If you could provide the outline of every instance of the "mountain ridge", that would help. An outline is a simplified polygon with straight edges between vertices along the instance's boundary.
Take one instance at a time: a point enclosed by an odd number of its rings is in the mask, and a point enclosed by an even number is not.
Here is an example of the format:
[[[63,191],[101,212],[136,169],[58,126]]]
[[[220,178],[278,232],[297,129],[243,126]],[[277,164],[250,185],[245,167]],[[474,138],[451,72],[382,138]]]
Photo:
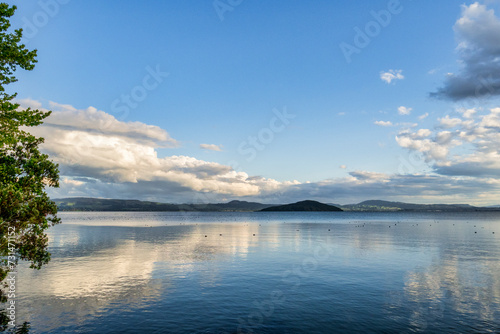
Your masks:
[[[489,210],[483,207],[477,207],[467,204],[419,204],[378,200],[368,200],[356,204],[352,204],[341,206],[350,211],[429,211],[433,212],[442,211],[468,211]]]
[[[226,203],[188,204],[179,204],[123,199],[107,199],[84,197],[77,197],[73,198],[68,198],[54,199],[60,211],[154,211],[177,212],[181,211],[234,212],[249,212],[258,211],[275,206],[290,205],[288,204],[266,204],[255,202],[233,200]],[[500,206],[477,207],[467,204],[418,204],[377,200],[369,200],[354,204],[341,205],[328,203],[324,205],[334,206],[345,211],[365,211],[382,212],[405,211],[415,211],[436,212],[443,211],[450,212],[454,211],[458,212],[469,211],[500,211]]]
[[[146,201],[123,199],[105,199],[85,197],[76,197],[72,198],[53,199],[60,211],[140,211],[163,212],[196,211],[212,211],[216,212],[233,211],[237,212],[239,211],[248,212],[257,211],[267,207],[273,206],[273,204],[264,204],[260,203],[235,200],[225,203],[189,204],[177,204]]]

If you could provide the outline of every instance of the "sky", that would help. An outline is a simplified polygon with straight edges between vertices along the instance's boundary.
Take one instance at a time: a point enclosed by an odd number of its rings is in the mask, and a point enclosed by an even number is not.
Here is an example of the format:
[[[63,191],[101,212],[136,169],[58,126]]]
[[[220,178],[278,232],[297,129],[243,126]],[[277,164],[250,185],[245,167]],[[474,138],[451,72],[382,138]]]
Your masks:
[[[21,106],[54,111],[44,124],[29,131],[46,139],[41,149],[60,165],[60,188],[47,190],[51,198],[84,197],[136,199],[178,203],[223,202],[235,199],[271,203],[285,203],[307,199],[343,204],[375,199],[420,203],[467,203],[477,205],[500,205],[500,1],[387,1],[208,0],[148,1],[43,0],[37,1],[6,1],[18,7],[11,26],[24,29],[23,44],[38,51],[38,62],[34,71],[17,71],[18,82],[9,86]]]

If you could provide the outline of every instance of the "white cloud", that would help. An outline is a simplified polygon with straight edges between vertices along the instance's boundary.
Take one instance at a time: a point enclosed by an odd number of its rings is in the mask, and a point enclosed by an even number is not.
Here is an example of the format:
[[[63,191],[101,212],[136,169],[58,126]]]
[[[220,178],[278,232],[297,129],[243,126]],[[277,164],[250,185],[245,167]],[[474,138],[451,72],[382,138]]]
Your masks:
[[[398,125],[405,129],[414,128],[418,126],[418,123],[402,122],[404,123],[400,123],[396,124]]]
[[[468,6],[462,4],[462,17],[457,20],[454,28],[456,32],[461,39],[459,46],[462,49],[480,49],[494,51],[500,51],[500,22],[493,9],[488,10],[486,6],[476,2]]]
[[[500,56],[500,20],[492,9],[488,9],[483,5],[476,2],[468,6],[462,5],[462,16],[455,22],[454,29],[458,44],[457,50],[461,67],[459,73],[448,75],[445,79],[444,85],[435,92],[429,94],[434,97],[453,100],[455,101],[467,98],[485,98],[500,94],[500,63],[498,60]]]
[[[439,123],[440,122],[439,126],[443,128],[452,128],[456,127],[462,123],[462,120],[458,118],[451,118],[449,117],[451,116],[447,115],[443,118],[438,119]]]
[[[266,191],[274,191],[291,182],[280,182],[270,179],[251,177],[243,172],[236,172],[231,167],[186,156],[171,156],[158,158],[156,147],[173,147],[178,143],[161,128],[137,122],[123,122],[116,120],[113,116],[91,107],[83,110],[53,103],[50,107],[55,110],[42,126],[28,129],[34,134],[46,138],[42,147],[60,167],[62,176],[69,180],[62,185],[83,186],[68,179],[78,177],[92,178],[102,183],[115,184],[126,183],[135,184],[139,187],[151,188],[163,183],[165,193],[175,188],[179,191],[210,192],[235,196],[244,196],[257,195]]]
[[[380,79],[388,84],[395,80],[400,80],[404,79],[404,76],[402,74],[402,70],[392,70],[391,68],[391,70],[384,72],[380,72]]]
[[[434,161],[434,170],[442,175],[455,176],[488,177],[498,177],[500,173],[500,108],[492,108],[485,114],[478,114],[476,110],[458,110],[464,118],[452,118],[448,115],[438,120],[439,124],[432,133],[427,129],[421,129],[417,131],[405,131],[398,134],[396,140],[400,146],[423,153],[427,162]],[[462,147],[462,151],[451,154],[451,149]]]
[[[452,132],[448,131],[442,131],[438,133],[437,133],[435,138],[435,142],[440,145],[448,145],[450,144],[452,140],[454,135]]]
[[[75,186],[80,186],[84,184],[84,182],[72,179],[66,177],[62,179],[62,183]]]
[[[500,181],[488,178],[477,178],[436,175],[394,175],[361,171],[350,172],[348,177],[325,180],[319,182],[303,183],[289,186],[282,191],[278,198],[271,195],[261,198],[266,202],[274,203],[281,202],[291,202],[301,200],[305,198],[314,198],[324,202],[347,203],[356,203],[362,200],[381,198],[395,201],[429,203],[469,203],[478,205],[491,203],[492,199],[499,198],[500,192]]]
[[[409,136],[405,134],[401,134],[395,138],[398,144],[402,147],[421,152],[425,154],[426,160],[428,162],[434,160],[442,161],[446,159],[449,152],[449,148],[445,146],[440,145],[432,140],[430,139],[414,139]]]
[[[222,151],[222,146],[213,144],[200,144],[200,148],[202,149],[216,151]]]
[[[371,172],[365,171],[356,171],[348,173],[357,180],[362,181],[371,181],[369,182],[378,181],[387,181],[390,177],[389,175],[382,173]]]
[[[100,111],[93,107],[89,107],[83,110],[79,110],[69,105],[64,105],[53,102],[49,102],[50,108],[53,111],[50,117],[46,119],[43,126],[47,129],[46,132],[55,132],[62,131],[65,133],[72,132],[75,138],[83,134],[92,134],[92,140],[98,140],[107,141],[106,137],[112,141],[116,141],[132,142],[160,147],[175,147],[179,145],[177,141],[171,138],[169,134],[164,130],[157,126],[149,125],[139,122],[123,122],[119,121],[113,116],[103,111]],[[17,102],[24,108],[36,106],[41,110],[48,110],[41,107],[40,102],[31,100],[18,100]]]
[[[43,109],[42,107],[42,103],[38,101],[28,98],[24,98],[26,99],[16,99],[16,101],[15,102],[19,104],[22,110],[23,109],[29,108],[36,109]]]
[[[472,118],[473,116],[477,111],[475,108],[467,109],[463,108],[465,109],[457,110],[462,113],[463,117],[468,118]]]
[[[433,133],[428,129],[420,129],[415,132],[413,138],[423,138],[428,137]]]
[[[374,124],[385,127],[388,127],[393,126],[392,122],[388,121],[375,121]]]
[[[382,198],[395,200],[443,202],[479,202],[499,197],[500,181],[490,175],[498,175],[500,168],[500,136],[497,126],[500,114],[500,109],[493,109],[486,115],[475,114],[470,121],[462,121],[454,131],[438,128],[434,131],[427,129],[409,129],[397,135],[397,141],[403,147],[422,152],[426,158],[436,161],[434,168],[439,175],[394,175],[364,171],[351,171],[347,177],[304,183],[296,181],[278,181],[237,171],[229,166],[181,155],[175,155],[159,158],[156,148],[179,145],[164,129],[137,122],[120,122],[110,115],[92,108],[80,110],[67,105],[51,104],[54,112],[44,125],[30,129],[33,133],[46,139],[42,147],[54,161],[60,164],[61,176],[61,188],[49,190],[52,197],[85,196],[111,198],[132,198],[168,202],[214,202],[236,198],[273,203],[287,203],[310,198],[330,202],[354,202],[372,198]],[[473,153],[463,156],[450,156],[450,149],[466,142],[475,148]]]
[[[422,120],[428,117],[429,115],[429,113],[425,113],[425,114],[419,116],[418,119],[421,120]]]
[[[486,128],[491,128],[494,129],[495,127],[497,132],[500,128],[500,108],[493,108],[495,109],[491,109],[491,113],[489,115],[485,115],[482,119],[480,125],[481,127]]]
[[[427,72],[429,75],[433,75],[437,73],[440,69],[439,68],[436,68],[432,69]]]
[[[341,169],[345,169],[348,167],[345,165],[340,165],[339,168]]]
[[[401,107],[398,107],[398,111],[399,115],[410,115],[410,114],[412,110],[412,108],[407,107],[403,106],[399,106]]]

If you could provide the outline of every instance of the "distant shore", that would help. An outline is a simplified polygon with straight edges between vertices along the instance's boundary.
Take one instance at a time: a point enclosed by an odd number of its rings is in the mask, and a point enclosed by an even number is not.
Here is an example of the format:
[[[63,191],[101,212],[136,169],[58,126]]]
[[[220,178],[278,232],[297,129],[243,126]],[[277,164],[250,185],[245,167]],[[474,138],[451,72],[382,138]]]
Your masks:
[[[58,207],[59,211],[101,211],[146,212],[252,212],[266,210],[272,207],[285,206],[282,204],[267,204],[235,200],[225,203],[191,204],[175,204],[135,200],[113,199],[87,198],[80,197],[74,198],[53,199]],[[370,200],[354,204],[342,205],[331,203],[319,203],[318,207],[312,208],[305,210],[276,210],[279,211],[331,211],[318,209],[320,205],[332,206],[338,208],[342,211],[371,212],[464,212],[487,211],[500,211],[500,206],[482,207],[478,207],[466,204],[417,204],[376,200]]]

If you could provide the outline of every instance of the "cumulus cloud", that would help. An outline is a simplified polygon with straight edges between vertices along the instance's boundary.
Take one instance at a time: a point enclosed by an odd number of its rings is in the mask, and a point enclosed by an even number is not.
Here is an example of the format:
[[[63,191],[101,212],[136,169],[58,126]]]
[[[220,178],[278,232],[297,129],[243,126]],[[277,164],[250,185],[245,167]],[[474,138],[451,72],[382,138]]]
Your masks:
[[[380,72],[380,79],[388,84],[395,80],[400,80],[404,79],[404,76],[402,74],[402,70],[392,70],[392,69],[385,72],[384,71]]]
[[[429,113],[426,113],[421,115],[417,118],[420,120],[422,120],[428,117],[429,115]]]
[[[448,74],[442,87],[430,94],[433,97],[455,101],[467,98],[483,98],[500,94],[500,20],[495,14],[494,10],[490,9],[483,5],[476,2],[468,6],[462,5],[462,14],[455,24],[454,29],[458,44],[457,51],[461,68],[458,74]]]
[[[405,202],[438,203],[474,203],[478,205],[491,203],[491,198],[500,195],[500,180],[484,178],[459,177],[440,175],[407,175],[375,173],[362,171],[355,171],[346,177],[326,180],[318,182],[302,183],[289,186],[279,193],[270,194],[259,199],[265,202],[276,203],[291,202],[301,200],[305,198],[314,198],[320,201],[340,204],[356,203],[364,199],[382,199]]]
[[[463,120],[453,129],[408,129],[398,134],[397,139],[401,146],[413,150],[421,151],[426,157],[440,162],[433,165],[437,175],[403,175],[379,173],[368,171],[352,171],[346,177],[313,182],[279,181],[238,171],[229,166],[182,155],[158,156],[157,147],[174,147],[179,144],[164,129],[137,122],[120,122],[107,113],[90,108],[80,110],[67,105],[52,103],[53,115],[47,119],[44,125],[29,130],[46,139],[42,147],[61,168],[61,189],[50,189],[49,194],[54,198],[79,196],[113,198],[132,198],[168,202],[218,202],[236,198],[271,203],[287,203],[309,198],[329,202],[350,203],[372,198],[395,200],[438,202],[469,202],[480,203],[498,195],[500,188],[500,180],[491,176],[500,171],[500,157],[498,151],[500,144],[500,108],[491,110],[488,114],[471,113],[471,119]],[[450,158],[450,149],[465,142],[477,149],[469,155]],[[32,105],[40,107],[35,101],[30,101]],[[339,167],[345,169],[345,164]]]
[[[389,179],[389,175],[381,173],[372,172],[364,171],[356,171],[348,173],[357,180],[362,181],[385,181]]]
[[[273,191],[262,191],[259,195],[240,196],[240,200],[257,201],[267,203],[288,203],[308,199],[315,199],[323,202],[347,204],[369,199],[381,199],[408,202],[433,203],[452,203],[491,204],[491,198],[499,198],[500,192],[500,180],[492,178],[474,177],[458,177],[451,175],[388,174],[363,171],[353,171],[346,177],[324,180],[316,182],[292,182]],[[213,193],[194,193],[191,189],[180,186],[176,183],[163,181],[158,183],[140,181],[136,184],[130,183],[108,183],[98,180],[92,183],[87,182],[79,186],[72,186],[64,185],[64,189],[54,189],[52,198],[75,196],[83,196],[113,198],[117,198],[117,194],[121,194],[120,198],[135,198],[154,201],[172,201],[165,189],[173,192],[177,202],[218,202],[236,198],[227,194]]]
[[[60,181],[64,184],[68,184],[74,186],[80,186],[84,184],[85,183],[76,179],[72,179],[65,177]]]
[[[412,110],[412,108],[407,107],[403,106],[399,106],[401,107],[398,107],[398,114],[401,115],[410,115],[410,114]]]
[[[432,162],[434,171],[442,175],[480,177],[488,178],[500,176],[500,108],[492,108],[488,112],[480,114],[475,110],[459,110],[458,112],[464,118],[446,116],[437,120],[439,123],[433,131],[422,129],[411,131],[407,130],[400,132],[396,138],[397,143],[401,146],[423,154],[427,162]],[[462,149],[452,154],[452,149]]]
[[[418,151],[424,154],[427,162],[434,161],[444,161],[448,156],[450,146],[441,145],[433,138],[428,138],[431,134],[430,130],[426,129],[421,129],[415,132],[409,131],[400,132],[396,138],[397,143],[402,147],[406,148],[410,150]]]
[[[390,121],[375,121],[374,124],[385,127],[388,127],[393,126],[392,122]]]
[[[111,115],[91,107],[81,110],[70,106],[51,103],[50,107],[54,112],[43,125],[29,130],[34,134],[46,138],[42,147],[60,167],[63,178],[62,186],[70,186],[73,191],[87,187],[94,188],[98,185],[107,184],[112,189],[135,188],[134,195],[145,189],[156,194],[156,188],[161,187],[163,192],[175,196],[175,192],[182,193],[196,192],[221,194],[235,196],[246,196],[257,195],[266,191],[274,191],[291,182],[278,182],[271,179],[251,177],[243,172],[238,172],[229,166],[197,159],[192,157],[177,155],[159,158],[156,149],[160,147],[173,147],[178,145],[177,141],[169,136],[166,131],[158,127],[138,122],[121,122]],[[89,186],[74,178],[85,178],[95,180]]]
[[[121,142],[133,142],[146,145],[152,145],[158,147],[175,147],[180,144],[175,140],[164,130],[157,126],[149,125],[139,122],[122,122],[118,120],[113,116],[103,111],[100,111],[93,107],[89,107],[80,111],[72,106],[49,102],[49,108],[54,111],[49,118],[45,120],[43,127],[45,133],[56,132],[71,133],[75,140],[82,139],[81,136],[88,136],[92,140],[101,140],[105,142],[109,140],[109,144]],[[42,107],[40,102],[28,99],[15,101],[20,104],[21,109],[30,107],[42,110],[49,110]]]
[[[16,99],[16,101],[14,101],[20,105],[22,109],[30,108],[35,109],[43,109],[42,103],[38,101],[28,98],[24,98],[26,99]]]
[[[478,111],[474,108],[468,109],[462,108],[464,109],[457,110],[462,114],[464,118],[472,118],[472,116]]]
[[[222,146],[214,144],[200,144],[200,148],[202,149],[214,151],[222,151]]]
[[[448,128],[447,129],[456,127],[461,124],[462,124],[462,120],[459,118],[451,118],[449,117],[451,116],[447,115],[443,118],[438,119],[439,123],[439,127],[446,128]]]

